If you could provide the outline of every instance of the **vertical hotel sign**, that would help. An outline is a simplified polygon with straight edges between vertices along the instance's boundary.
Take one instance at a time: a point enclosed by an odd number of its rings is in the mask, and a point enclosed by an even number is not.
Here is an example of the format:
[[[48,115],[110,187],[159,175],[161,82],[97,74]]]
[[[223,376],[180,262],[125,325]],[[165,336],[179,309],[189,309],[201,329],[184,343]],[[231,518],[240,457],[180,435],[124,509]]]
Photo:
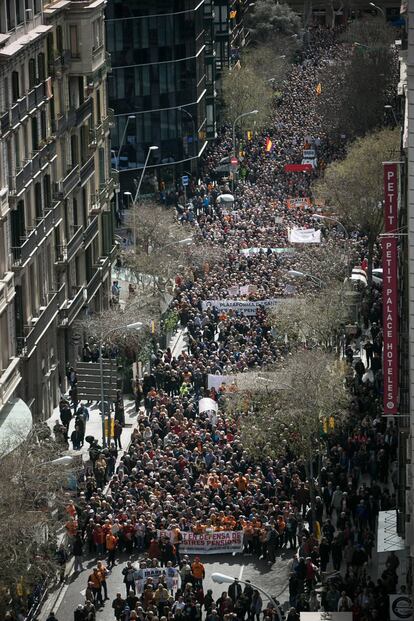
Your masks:
[[[383,166],[384,176],[384,228],[385,232],[382,239],[383,277],[383,334],[384,338],[383,359],[384,405],[384,415],[390,415],[398,413],[398,252],[396,232],[397,228],[398,190],[398,164],[393,162],[385,162]]]

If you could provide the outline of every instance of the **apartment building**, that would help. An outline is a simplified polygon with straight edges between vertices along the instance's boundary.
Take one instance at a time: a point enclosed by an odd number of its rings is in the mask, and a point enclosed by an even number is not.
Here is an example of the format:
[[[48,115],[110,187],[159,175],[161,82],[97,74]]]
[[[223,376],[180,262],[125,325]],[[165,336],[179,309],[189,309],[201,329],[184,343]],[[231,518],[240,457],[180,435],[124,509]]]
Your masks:
[[[105,50],[104,0],[6,0],[0,3],[0,342],[0,412],[13,415],[14,398],[21,397],[37,421],[49,417],[59,398],[59,387],[64,385],[66,365],[75,359],[81,339],[73,325],[89,310],[99,310],[108,304],[111,269],[115,251],[112,203],[117,182],[115,174],[110,168],[110,112],[107,107],[106,82],[110,62]]]

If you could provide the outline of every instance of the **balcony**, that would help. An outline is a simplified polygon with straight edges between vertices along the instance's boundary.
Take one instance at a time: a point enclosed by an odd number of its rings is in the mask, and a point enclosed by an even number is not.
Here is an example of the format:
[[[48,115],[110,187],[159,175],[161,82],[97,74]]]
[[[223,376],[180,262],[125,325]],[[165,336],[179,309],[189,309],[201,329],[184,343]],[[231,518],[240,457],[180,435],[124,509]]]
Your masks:
[[[15,295],[14,284],[14,272],[6,272],[3,279],[0,282],[0,314],[2,314]]]
[[[65,301],[65,286],[63,283],[58,291],[49,295],[49,299],[47,305],[39,309],[39,317],[32,319],[32,325],[24,327],[26,334],[20,342],[20,355],[27,358],[31,356],[37,345],[44,335],[58,314],[59,311]]]
[[[46,87],[45,82],[42,82],[37,85],[34,87],[35,95],[36,105],[40,105],[46,97]]]
[[[92,277],[88,283],[86,288],[87,294],[87,301],[89,302],[94,296],[98,290],[102,283],[102,268],[98,267]]]
[[[6,218],[10,210],[9,199],[8,201],[9,195],[8,187],[7,187],[5,188],[0,189],[0,220]]]
[[[56,264],[66,266],[69,261],[72,260],[77,253],[83,246],[83,226],[72,227],[74,232],[68,242],[60,245],[56,247]]]
[[[95,171],[95,167],[94,156],[91,156],[87,162],[81,167],[80,172],[80,183],[82,187],[94,173]]]
[[[65,178],[61,181],[61,192],[64,199],[68,196],[78,184],[79,180],[79,165],[75,165],[70,171]]]
[[[36,107],[36,94],[34,89],[33,89],[28,93],[27,98],[27,105],[29,113],[33,111]]]
[[[7,112],[3,113],[0,118],[0,131],[3,137],[9,130],[10,128],[10,114],[8,110]]]
[[[18,124],[20,119],[19,112],[19,108],[18,104],[15,104],[11,109],[11,123],[13,127],[17,125]]]
[[[100,124],[95,128],[94,137],[95,141],[105,140],[110,131],[111,127],[113,126],[114,122],[113,110],[108,109],[108,115],[102,119]]]
[[[14,247],[12,248],[13,256],[13,269],[21,269],[29,260],[39,245],[52,231],[61,218],[62,205],[61,202],[56,202],[53,207],[45,212],[43,217],[38,222],[35,228],[29,232],[20,246]]]
[[[75,122],[76,126],[80,126],[82,124],[92,115],[93,111],[93,101],[91,97],[88,97],[76,110]]]
[[[64,309],[62,309],[63,319],[67,325],[71,325],[78,315],[82,308],[85,304],[85,294],[86,292],[84,287],[80,287],[74,296],[70,299],[66,301],[66,305]]]
[[[83,235],[83,239],[84,247],[86,248],[94,239],[97,235],[99,231],[98,221],[98,217],[96,215],[92,220],[88,226],[84,231]]]
[[[8,403],[21,380],[21,376],[19,370],[20,359],[17,357],[12,357],[7,367],[0,375],[0,408],[1,408]]]
[[[19,119],[21,120],[25,117],[26,117],[28,112],[27,105],[27,101],[26,97],[22,97],[22,98],[18,100],[17,105],[18,105]]]

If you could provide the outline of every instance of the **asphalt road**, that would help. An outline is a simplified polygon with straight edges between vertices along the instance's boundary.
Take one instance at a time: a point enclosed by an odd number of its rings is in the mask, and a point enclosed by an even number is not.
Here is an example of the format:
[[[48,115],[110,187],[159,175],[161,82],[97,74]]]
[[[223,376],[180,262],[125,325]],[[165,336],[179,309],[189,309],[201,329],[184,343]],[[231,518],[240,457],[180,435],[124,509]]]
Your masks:
[[[271,566],[266,562],[249,555],[207,555],[200,557],[206,568],[206,578],[203,584],[205,591],[211,587],[216,600],[229,586],[225,584],[221,585],[213,583],[210,575],[214,572],[230,575],[241,580],[250,580],[252,584],[256,584],[273,596],[278,598],[282,605],[288,598],[288,576],[293,554],[289,551],[279,552],[276,562]],[[95,559],[84,562],[85,570],[79,574],[71,574],[67,579],[68,584],[63,589],[54,611],[58,621],[72,621],[73,613],[78,604],[83,603],[87,577],[95,564]],[[98,611],[97,621],[113,621],[114,617],[111,605],[113,599],[119,590],[125,598],[125,590],[121,572],[129,557],[123,555],[119,563],[112,571],[108,577],[108,600],[103,608]],[[131,560],[136,561],[138,556],[132,555]],[[264,597],[264,607],[267,602]]]

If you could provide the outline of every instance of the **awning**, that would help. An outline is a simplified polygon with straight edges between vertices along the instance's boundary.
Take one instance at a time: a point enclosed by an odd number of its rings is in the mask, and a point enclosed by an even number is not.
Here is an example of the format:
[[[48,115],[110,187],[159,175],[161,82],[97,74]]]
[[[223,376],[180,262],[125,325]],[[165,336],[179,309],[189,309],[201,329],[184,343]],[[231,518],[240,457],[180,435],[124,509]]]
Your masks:
[[[31,411],[25,402],[21,399],[12,399],[0,410],[0,457],[3,457],[15,449],[26,439],[30,432],[33,424]]]
[[[396,510],[390,510],[388,511],[380,511],[378,517],[377,544],[377,552],[380,553],[385,552],[387,554],[392,551],[402,551],[407,547],[403,539],[397,534],[397,515]]]

